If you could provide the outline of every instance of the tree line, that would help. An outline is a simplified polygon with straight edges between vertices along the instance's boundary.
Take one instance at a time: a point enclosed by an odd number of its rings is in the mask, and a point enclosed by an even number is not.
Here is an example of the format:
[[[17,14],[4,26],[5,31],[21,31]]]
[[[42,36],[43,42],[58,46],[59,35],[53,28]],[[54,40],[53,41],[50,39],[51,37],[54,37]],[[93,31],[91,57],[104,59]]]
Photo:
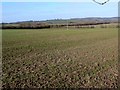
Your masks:
[[[75,23],[61,24],[54,24],[40,23],[36,23],[32,22],[34,23],[27,22],[29,23],[24,22],[26,23],[2,23],[2,29],[39,29],[54,28],[67,27],[67,26],[71,27],[80,28],[85,28],[83,27],[90,28],[94,28],[96,24],[97,25],[101,25],[101,28],[106,28],[105,24],[111,24],[109,22],[97,23],[82,23],[84,24]]]

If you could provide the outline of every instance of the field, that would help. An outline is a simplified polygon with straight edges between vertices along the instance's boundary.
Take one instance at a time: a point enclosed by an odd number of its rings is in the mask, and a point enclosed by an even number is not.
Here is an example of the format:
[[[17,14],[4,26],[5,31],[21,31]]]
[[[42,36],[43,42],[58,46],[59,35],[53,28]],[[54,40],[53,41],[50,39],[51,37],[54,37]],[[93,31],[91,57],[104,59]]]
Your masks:
[[[71,29],[67,30],[58,28],[60,29],[26,30],[3,30],[3,49],[2,47],[3,53],[2,65],[3,75],[3,87],[9,87],[13,88],[15,87],[20,88],[24,88],[28,87],[33,88],[39,87],[40,88],[61,88],[65,87],[74,88],[109,88],[116,88],[117,86],[118,68],[117,66],[118,62],[118,32],[117,28],[108,28],[78,29]]]

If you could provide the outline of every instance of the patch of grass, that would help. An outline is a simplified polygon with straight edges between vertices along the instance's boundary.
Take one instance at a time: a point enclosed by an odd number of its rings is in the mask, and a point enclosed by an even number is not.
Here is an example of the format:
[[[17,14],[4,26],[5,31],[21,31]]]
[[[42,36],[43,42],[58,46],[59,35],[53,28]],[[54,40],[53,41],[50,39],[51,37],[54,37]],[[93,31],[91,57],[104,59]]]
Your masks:
[[[65,87],[80,88],[84,87],[86,88],[95,87],[99,88],[103,87],[108,88],[114,87],[115,89],[117,86],[117,81],[116,81],[118,76],[117,65],[117,54],[118,48],[117,33],[117,29],[113,28],[107,28],[103,29],[99,28],[89,29],[71,29],[67,30],[62,28],[63,29],[55,29],[33,30],[5,30],[1,33],[3,33],[3,60],[2,58],[3,66],[2,64],[3,72],[3,87],[9,87],[13,88],[26,87],[36,88],[37,87],[41,88],[43,87],[48,88],[46,87],[53,88],[60,88]]]

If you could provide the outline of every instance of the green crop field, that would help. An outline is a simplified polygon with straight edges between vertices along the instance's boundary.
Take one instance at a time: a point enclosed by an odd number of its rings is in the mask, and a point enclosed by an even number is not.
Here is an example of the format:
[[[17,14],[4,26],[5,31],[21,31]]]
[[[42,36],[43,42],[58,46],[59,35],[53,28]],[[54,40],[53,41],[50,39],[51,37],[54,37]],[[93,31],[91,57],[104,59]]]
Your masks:
[[[61,88],[65,87],[74,88],[94,88],[92,87],[101,88],[116,88],[117,86],[118,68],[117,66],[118,62],[118,32],[117,28],[96,28],[92,29],[68,29],[70,30],[62,29],[57,29],[25,30],[4,30],[2,31],[3,35],[3,45],[2,49],[3,53],[2,62],[3,77],[2,79],[3,83],[3,87],[20,88],[24,88],[28,87],[33,88],[39,87],[40,88]]]

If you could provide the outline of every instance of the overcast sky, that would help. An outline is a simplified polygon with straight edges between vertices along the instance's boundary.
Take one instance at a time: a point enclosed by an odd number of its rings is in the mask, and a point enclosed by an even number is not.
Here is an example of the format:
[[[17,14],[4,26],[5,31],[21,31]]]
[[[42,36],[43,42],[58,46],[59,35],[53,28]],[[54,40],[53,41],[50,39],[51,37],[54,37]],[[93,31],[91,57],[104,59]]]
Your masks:
[[[32,20],[37,21],[41,20],[56,19],[60,19],[77,18],[94,17],[117,17],[118,15],[118,3],[116,2],[109,2],[106,4],[102,6],[103,5],[99,5],[93,2],[61,2],[3,2],[2,5],[2,21],[5,22],[9,22],[26,21]]]

